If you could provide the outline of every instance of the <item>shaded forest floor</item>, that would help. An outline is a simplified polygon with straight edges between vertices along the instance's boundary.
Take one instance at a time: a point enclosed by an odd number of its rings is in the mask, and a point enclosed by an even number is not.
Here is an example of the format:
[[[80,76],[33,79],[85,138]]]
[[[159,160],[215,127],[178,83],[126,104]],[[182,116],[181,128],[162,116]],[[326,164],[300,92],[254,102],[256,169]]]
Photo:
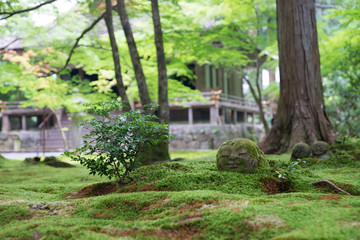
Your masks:
[[[120,187],[104,178],[88,175],[88,170],[79,165],[74,168],[56,168],[42,164],[30,165],[18,160],[0,159],[0,239],[360,239],[360,149],[359,145],[339,145],[333,150],[334,154],[331,160],[321,160],[315,163],[309,162],[296,171],[289,180],[279,180],[271,169],[265,169],[254,174],[243,174],[217,171],[215,161],[216,151],[208,152],[182,151],[172,152],[172,158],[180,158],[184,160],[142,167],[131,174],[132,181],[124,186]],[[352,195],[348,196],[326,185],[314,187],[312,182],[325,179],[331,181]],[[286,161],[291,157],[287,155],[266,155],[273,166]]]

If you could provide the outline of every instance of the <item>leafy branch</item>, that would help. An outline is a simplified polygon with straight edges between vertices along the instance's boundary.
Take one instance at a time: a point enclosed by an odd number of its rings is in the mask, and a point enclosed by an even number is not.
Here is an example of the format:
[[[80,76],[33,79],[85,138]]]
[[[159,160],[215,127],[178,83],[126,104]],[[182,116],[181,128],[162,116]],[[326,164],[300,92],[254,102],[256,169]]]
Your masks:
[[[84,29],[80,36],[76,39],[75,43],[70,51],[69,55],[64,66],[59,70],[58,71],[57,73],[59,73],[64,70],[65,70],[68,65],[73,54],[78,45],[79,41],[83,38],[86,33],[92,30],[101,19],[103,19],[106,13],[105,12],[97,18],[88,28]]]
[[[8,15],[2,18],[0,18],[0,20],[4,20],[13,16],[17,14],[20,14],[26,12],[32,11],[41,7],[48,4],[55,2],[57,0],[51,0],[47,1],[33,7],[17,11],[7,12],[8,11],[0,12],[0,15]]]

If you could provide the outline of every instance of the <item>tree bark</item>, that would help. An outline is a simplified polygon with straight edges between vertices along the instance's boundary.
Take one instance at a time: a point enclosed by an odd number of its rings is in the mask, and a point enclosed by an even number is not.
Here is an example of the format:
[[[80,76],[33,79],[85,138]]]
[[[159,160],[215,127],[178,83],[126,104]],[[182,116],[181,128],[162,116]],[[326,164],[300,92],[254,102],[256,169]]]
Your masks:
[[[125,35],[129,49],[130,54],[137,83],[139,91],[140,99],[143,106],[151,103],[150,97],[148,91],[145,77],[140,60],[133,34],[129,21],[124,0],[118,0],[117,11],[120,17],[121,22]]]
[[[158,4],[158,0],[151,0],[152,12],[152,16],[154,27],[154,31],[156,50],[157,56],[158,78],[158,96],[159,112],[160,122],[167,124],[169,123],[169,113],[168,90],[168,83],[166,66],[166,62],[163,44],[162,30],[161,25]]]
[[[243,79],[244,79],[249,86],[250,91],[259,109],[259,114],[260,120],[262,123],[264,127],[265,133],[266,135],[269,134],[269,126],[265,118],[265,114],[264,109],[262,103],[262,88],[260,82],[259,84],[260,78],[260,71],[261,71],[259,59],[257,57],[256,68],[256,74],[255,79],[256,91],[250,80],[244,77]]]
[[[280,96],[278,110],[274,120],[274,124],[269,134],[260,145],[260,146],[265,153],[281,153],[290,151],[295,144],[299,142],[303,142],[311,144],[318,140],[325,141],[333,145],[335,135],[325,111],[325,107],[323,97],[323,89],[321,76],[315,13],[315,0],[277,0],[277,22],[280,74]]]
[[[121,71],[121,68],[119,54],[115,36],[114,31],[112,15],[112,1],[110,0],[106,0],[106,10],[105,21],[110,41],[111,46],[115,70],[115,76],[117,84],[117,88],[122,101],[124,101],[125,105],[123,108],[124,111],[128,111],[131,109],[130,106],[129,102],[123,82]]]
[[[166,61],[163,44],[163,40],[162,33],[159,10],[158,4],[158,0],[151,0],[152,16],[154,27],[154,33],[156,50],[157,56],[158,78],[158,102],[159,106],[158,108],[158,112],[160,123],[165,124],[169,124],[169,113],[168,90],[168,83],[166,65]],[[142,162],[146,164],[150,164],[156,161],[165,161],[170,159],[169,148],[169,143],[162,143],[153,146],[146,151],[146,154],[142,160]]]

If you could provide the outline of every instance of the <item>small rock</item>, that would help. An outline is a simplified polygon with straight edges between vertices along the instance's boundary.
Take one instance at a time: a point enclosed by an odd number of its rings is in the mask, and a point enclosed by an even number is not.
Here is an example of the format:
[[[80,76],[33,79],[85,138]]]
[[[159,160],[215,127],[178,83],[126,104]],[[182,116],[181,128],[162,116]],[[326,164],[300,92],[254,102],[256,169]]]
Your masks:
[[[39,240],[40,238],[39,232],[37,231],[36,230],[33,234],[33,240]]]
[[[319,156],[314,156],[313,159],[318,160],[318,159],[329,160],[331,159],[331,155],[327,153]]]

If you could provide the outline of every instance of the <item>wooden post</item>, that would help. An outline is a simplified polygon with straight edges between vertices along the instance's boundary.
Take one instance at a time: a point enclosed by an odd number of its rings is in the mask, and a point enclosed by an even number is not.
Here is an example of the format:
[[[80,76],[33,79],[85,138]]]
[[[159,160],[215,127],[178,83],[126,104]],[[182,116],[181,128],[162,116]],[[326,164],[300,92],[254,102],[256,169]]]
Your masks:
[[[3,114],[2,119],[2,132],[9,132],[10,130],[10,123],[9,116],[5,114]]]
[[[214,66],[212,66],[212,88],[215,89],[217,88],[217,80],[216,71],[216,67]]]
[[[205,89],[208,90],[211,88],[210,73],[210,66],[207,64],[204,65],[205,69]]]
[[[189,107],[188,110],[188,123],[191,125],[193,125],[193,111],[192,107]]]
[[[227,73],[224,69],[223,74],[223,88],[224,94],[229,94],[229,93],[228,89],[229,91],[228,84],[228,78]]]
[[[210,123],[213,124],[217,124],[217,119],[219,119],[219,112],[218,105],[213,105],[215,106],[211,106],[210,109]]]
[[[233,110],[233,123],[236,124],[237,124],[237,120],[238,122],[237,117],[237,110]]]
[[[221,111],[221,118],[224,120],[220,123],[225,124],[226,124],[227,116],[227,109],[226,108],[222,108]]]
[[[24,114],[22,117],[21,115],[22,130],[26,130],[27,129],[26,122],[26,117]]]
[[[248,123],[247,118],[247,112],[244,112],[243,117],[245,118],[243,119],[245,124],[247,124]]]

